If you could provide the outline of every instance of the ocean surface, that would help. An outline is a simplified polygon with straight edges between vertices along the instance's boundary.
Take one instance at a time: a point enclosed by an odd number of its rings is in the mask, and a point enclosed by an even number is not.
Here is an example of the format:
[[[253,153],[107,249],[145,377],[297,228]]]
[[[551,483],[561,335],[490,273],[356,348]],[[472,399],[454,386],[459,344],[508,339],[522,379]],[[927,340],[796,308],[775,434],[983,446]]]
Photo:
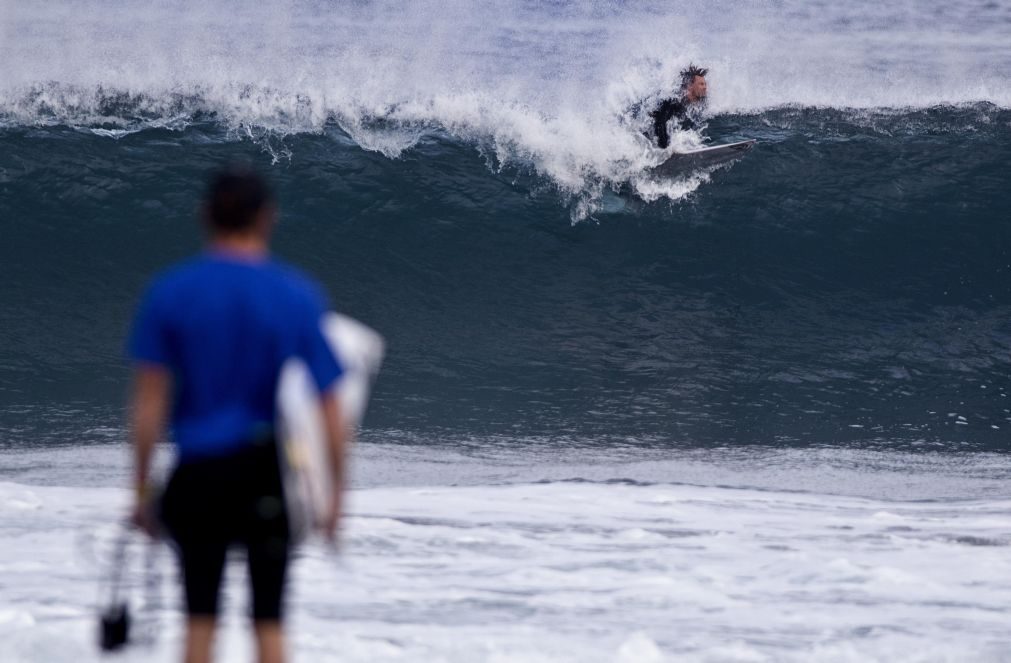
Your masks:
[[[1002,1],[810,2],[289,2],[83,0],[37,3],[0,0],[0,530],[0,636],[14,661],[90,660],[99,583],[129,494],[124,402],[130,380],[122,346],[138,296],[156,272],[200,249],[199,201],[208,171],[229,160],[248,160],[272,180],[281,202],[275,252],[322,281],[335,307],[382,331],[390,348],[355,455],[354,485],[341,558],[310,545],[294,569],[292,638],[295,660],[472,662],[851,661],[1011,661],[1011,455],[1011,166],[1011,5]],[[648,111],[690,61],[709,68],[710,97],[702,130],[675,135],[676,150],[754,137],[759,144],[740,161],[664,179],[648,171],[668,156],[644,140]],[[161,550],[162,595],[147,612],[158,634],[129,660],[172,660],[178,655],[178,598],[168,551]],[[247,660],[242,575],[236,566],[228,588],[222,660]],[[143,573],[131,574],[141,604]]]

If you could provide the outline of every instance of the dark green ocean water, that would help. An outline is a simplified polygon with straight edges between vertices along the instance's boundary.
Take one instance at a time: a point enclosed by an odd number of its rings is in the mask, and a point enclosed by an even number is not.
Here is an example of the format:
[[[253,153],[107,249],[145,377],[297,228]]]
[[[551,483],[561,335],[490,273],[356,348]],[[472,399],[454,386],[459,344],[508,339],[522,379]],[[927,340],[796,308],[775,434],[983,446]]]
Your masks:
[[[366,437],[527,440],[538,443],[691,446],[762,444],[989,450],[1006,450],[1011,421],[1008,373],[1011,366],[1011,112],[988,103],[907,110],[836,110],[793,107],[712,117],[707,132],[717,140],[750,135],[761,143],[746,159],[711,174],[684,197],[647,202],[619,180],[588,174],[593,194],[574,192],[520,161],[499,162],[487,145],[431,130],[394,158],[363,149],[335,124],[317,133],[240,137],[208,116],[174,129],[149,128],[113,137],[94,127],[6,125],[0,136],[0,443],[7,447],[108,441],[122,436],[122,405],[129,380],[122,344],[137,297],[154,273],[200,248],[197,205],[207,170],[229,159],[251,160],[274,182],[283,208],[275,251],[323,281],[336,307],[372,325],[387,337],[390,351],[368,419]],[[593,210],[573,224],[573,210],[589,198]]]

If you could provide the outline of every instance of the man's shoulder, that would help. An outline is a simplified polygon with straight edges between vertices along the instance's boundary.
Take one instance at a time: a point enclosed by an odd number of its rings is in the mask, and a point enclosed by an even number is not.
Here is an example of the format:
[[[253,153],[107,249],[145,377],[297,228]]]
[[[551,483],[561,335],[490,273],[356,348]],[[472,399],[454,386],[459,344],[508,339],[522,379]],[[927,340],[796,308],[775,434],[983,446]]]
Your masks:
[[[302,304],[309,306],[314,309],[325,306],[326,299],[323,288],[317,281],[302,270],[286,262],[276,259],[272,259],[269,264],[269,269],[287,296]]]
[[[650,114],[655,116],[664,113],[668,109],[670,105],[673,100],[668,98],[669,99],[663,99],[658,102]]]
[[[655,116],[670,116],[683,111],[684,107],[683,101],[680,98],[672,97],[660,101],[656,108],[651,114]]]
[[[320,290],[320,286],[316,280],[301,269],[291,264],[279,259],[272,259],[269,264],[269,268],[274,272],[277,278],[294,288],[305,291],[315,292]]]

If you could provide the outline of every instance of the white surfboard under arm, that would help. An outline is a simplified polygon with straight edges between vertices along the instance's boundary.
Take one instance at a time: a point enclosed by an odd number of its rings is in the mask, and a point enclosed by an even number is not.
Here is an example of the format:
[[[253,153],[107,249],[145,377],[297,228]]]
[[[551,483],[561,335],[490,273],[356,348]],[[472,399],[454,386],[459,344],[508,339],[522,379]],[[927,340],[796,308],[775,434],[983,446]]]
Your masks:
[[[305,362],[298,358],[290,358],[282,368],[277,391],[279,452],[292,541],[302,541],[311,530],[321,525],[329,503],[332,487],[328,442],[317,389]],[[324,336],[344,370],[330,396],[338,399],[343,420],[348,427],[349,438],[353,438],[364,416],[373,380],[377,374],[385,352],[385,342],[377,332],[350,317],[336,313],[326,313],[320,322]]]

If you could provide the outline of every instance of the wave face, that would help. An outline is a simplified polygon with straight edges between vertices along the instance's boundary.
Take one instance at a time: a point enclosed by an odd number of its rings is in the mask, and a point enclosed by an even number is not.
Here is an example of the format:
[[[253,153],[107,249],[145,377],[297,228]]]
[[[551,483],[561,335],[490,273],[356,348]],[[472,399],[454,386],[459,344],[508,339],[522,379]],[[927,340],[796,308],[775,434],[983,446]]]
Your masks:
[[[608,193],[611,211],[573,226],[559,192],[528,172],[492,172],[471,144],[429,137],[395,161],[361,148],[340,133],[289,137],[283,144],[294,156],[273,168],[262,143],[232,140],[216,125],[139,132],[116,140],[71,128],[20,129],[3,132],[0,268],[4,339],[0,351],[8,436],[51,434],[78,426],[64,404],[84,399],[83,414],[100,405],[94,429],[123,396],[122,339],[136,295],[154,270],[198,248],[194,209],[204,173],[221,160],[243,157],[261,163],[277,184],[284,210],[277,251],[322,278],[339,306],[384,331],[392,349],[370,420],[376,428],[460,434],[672,440],[706,444],[740,442],[1001,446],[1011,419],[1007,390],[1011,296],[1008,286],[1011,194],[1005,158],[1011,151],[1011,112],[980,106],[870,115],[804,109],[718,117],[710,124],[763,138],[757,150],[679,202],[645,202],[626,194]]]
[[[63,5],[6,7],[0,45],[0,444],[75,442],[118,437],[126,377],[120,347],[137,294],[155,270],[199,248],[195,210],[206,171],[226,159],[250,158],[272,177],[284,205],[277,252],[322,279],[340,308],[384,331],[392,347],[368,423],[387,438],[667,445],[758,444],[1002,450],[1011,415],[1008,392],[1011,175],[1011,50],[1007,7],[954,2],[887,7],[864,1],[837,7],[788,2],[743,8],[735,3],[646,3],[410,4],[363,2],[338,10],[326,2],[289,2],[254,8],[236,3],[117,3],[117,12],[87,0]],[[661,181],[643,174],[661,156],[644,147],[632,109],[638,100],[658,96],[689,60],[712,66],[707,135],[718,142],[751,136],[761,141],[755,151],[731,167]]]

